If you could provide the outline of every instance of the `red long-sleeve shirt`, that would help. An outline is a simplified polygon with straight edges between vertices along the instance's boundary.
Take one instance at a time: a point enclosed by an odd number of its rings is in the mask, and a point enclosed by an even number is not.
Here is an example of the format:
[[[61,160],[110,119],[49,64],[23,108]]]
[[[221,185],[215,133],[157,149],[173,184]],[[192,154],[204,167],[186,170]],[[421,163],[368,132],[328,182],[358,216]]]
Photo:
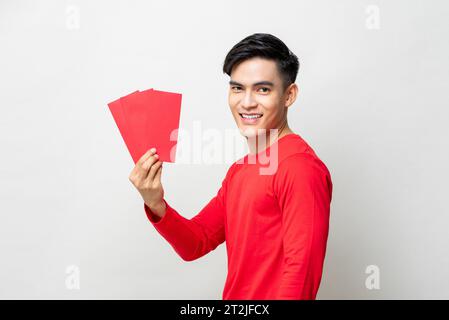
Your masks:
[[[217,193],[197,215],[190,219],[184,218],[164,200],[167,209],[163,217],[159,218],[144,204],[146,215],[156,229],[185,261],[198,259],[212,250],[225,241],[228,259],[228,272],[222,296],[223,300],[304,299],[315,299],[320,284],[326,249],[332,191],[332,183],[329,171],[312,149],[298,134],[291,133],[283,136],[265,150],[256,156],[247,155],[231,165]],[[269,167],[267,159],[276,164],[276,172],[269,174],[262,174],[260,169]],[[265,160],[257,160],[260,154],[266,155]],[[273,149],[277,152],[277,160],[274,155]]]

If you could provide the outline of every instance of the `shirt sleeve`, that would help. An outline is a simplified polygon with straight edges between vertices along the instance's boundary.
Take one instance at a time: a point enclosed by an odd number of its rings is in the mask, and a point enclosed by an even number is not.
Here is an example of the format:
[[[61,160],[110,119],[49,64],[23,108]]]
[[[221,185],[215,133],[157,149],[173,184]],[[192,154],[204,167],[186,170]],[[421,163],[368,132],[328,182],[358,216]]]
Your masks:
[[[274,181],[273,189],[276,195],[282,214],[282,226],[284,257],[283,264],[283,270],[277,298],[282,300],[299,299],[311,300],[315,299],[320,284],[326,249],[328,234],[330,210],[330,205],[332,194],[332,183],[330,173],[322,162],[309,154],[293,154],[280,163]]]
[[[225,241],[225,197],[229,176],[230,168],[217,193],[203,208],[199,213],[192,218],[188,219],[182,216],[163,199],[166,205],[166,212],[164,216],[160,218],[152,212],[148,206],[144,203],[144,208],[148,219],[156,229],[169,243],[181,258],[186,261],[191,261],[199,258],[213,250],[219,245]]]

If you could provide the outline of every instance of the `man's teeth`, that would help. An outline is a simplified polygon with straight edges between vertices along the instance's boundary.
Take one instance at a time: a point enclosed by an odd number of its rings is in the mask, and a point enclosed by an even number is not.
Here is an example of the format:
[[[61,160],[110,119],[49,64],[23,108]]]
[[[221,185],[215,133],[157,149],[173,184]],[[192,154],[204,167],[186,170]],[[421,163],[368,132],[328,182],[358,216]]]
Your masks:
[[[241,114],[243,118],[250,119],[260,118],[262,116],[261,114],[255,115],[249,115]]]

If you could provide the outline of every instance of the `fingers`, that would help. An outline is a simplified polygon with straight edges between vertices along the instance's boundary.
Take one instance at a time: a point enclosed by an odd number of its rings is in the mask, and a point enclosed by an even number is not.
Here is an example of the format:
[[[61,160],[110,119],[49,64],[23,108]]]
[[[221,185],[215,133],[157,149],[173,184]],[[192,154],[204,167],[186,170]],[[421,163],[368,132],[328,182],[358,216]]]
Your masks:
[[[156,161],[151,167],[148,174],[147,179],[151,181],[151,183],[154,179],[155,181],[155,177],[158,172],[162,167],[163,162],[161,161]]]
[[[161,181],[161,175],[163,167],[162,164],[159,169],[157,171],[154,178],[154,182],[160,183]]]
[[[158,156],[155,157],[154,155],[156,152],[156,148],[152,148],[146,152],[137,162],[130,175],[129,174],[129,179],[132,181],[137,180],[137,181],[145,179],[147,177],[149,169],[154,162],[157,161]]]
[[[151,156],[141,165],[140,173],[139,173],[143,179],[146,179],[148,176],[150,170],[157,161],[158,163],[159,155],[155,154]]]
[[[137,165],[141,165],[151,156],[156,153],[156,148],[152,148],[150,149],[143,155],[142,156],[138,161],[136,164]]]

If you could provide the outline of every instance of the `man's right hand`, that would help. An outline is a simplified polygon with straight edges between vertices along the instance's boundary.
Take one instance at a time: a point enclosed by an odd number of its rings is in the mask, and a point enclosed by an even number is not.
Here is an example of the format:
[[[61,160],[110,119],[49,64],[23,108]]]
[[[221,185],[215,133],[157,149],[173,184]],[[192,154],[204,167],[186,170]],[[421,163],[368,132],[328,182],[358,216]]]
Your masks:
[[[146,205],[157,215],[161,218],[165,215],[166,204],[163,200],[164,195],[164,191],[161,183],[162,161],[160,161],[155,148],[152,148],[145,153],[138,161],[129,176],[129,179],[137,189],[141,195]]]

